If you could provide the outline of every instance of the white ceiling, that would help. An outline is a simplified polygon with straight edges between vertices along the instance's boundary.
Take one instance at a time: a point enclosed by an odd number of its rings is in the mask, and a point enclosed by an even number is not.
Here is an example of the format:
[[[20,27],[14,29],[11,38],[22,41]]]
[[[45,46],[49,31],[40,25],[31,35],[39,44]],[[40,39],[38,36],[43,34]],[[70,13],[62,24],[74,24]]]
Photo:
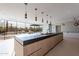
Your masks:
[[[43,10],[45,16],[47,14],[51,16],[52,16],[52,20],[56,21],[57,23],[60,22],[64,22],[73,20],[73,16],[78,17],[79,15],[79,3],[29,3],[27,6],[27,10],[32,13],[33,13],[34,9],[34,8],[38,8],[38,13],[41,13]]]
[[[41,12],[44,12],[44,15],[43,16],[45,20],[50,20],[46,18],[48,17],[45,15],[49,14],[47,15],[52,16],[51,21],[52,19],[52,22],[56,23],[60,23],[73,20],[73,16],[78,17],[79,15],[79,3],[28,3],[27,8],[28,15],[29,17],[28,16],[29,20],[31,19],[30,23],[32,21],[33,23],[32,19],[33,20],[35,16],[35,10],[33,9],[38,8],[37,12],[39,16],[38,17],[40,22],[41,16],[42,18]],[[7,3],[3,3],[1,4],[0,5],[0,19],[2,17],[6,17],[7,19],[7,17],[11,18],[24,19],[25,10],[25,6],[24,3],[9,3],[11,4]]]

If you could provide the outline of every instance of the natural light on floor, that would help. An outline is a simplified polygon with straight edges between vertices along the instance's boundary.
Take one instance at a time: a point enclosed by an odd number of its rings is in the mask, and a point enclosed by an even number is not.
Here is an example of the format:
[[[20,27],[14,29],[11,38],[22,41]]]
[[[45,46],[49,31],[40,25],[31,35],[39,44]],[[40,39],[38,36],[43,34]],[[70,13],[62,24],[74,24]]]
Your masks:
[[[10,39],[4,40],[0,40],[0,56],[14,56],[15,55],[14,48],[14,39],[12,38]]]

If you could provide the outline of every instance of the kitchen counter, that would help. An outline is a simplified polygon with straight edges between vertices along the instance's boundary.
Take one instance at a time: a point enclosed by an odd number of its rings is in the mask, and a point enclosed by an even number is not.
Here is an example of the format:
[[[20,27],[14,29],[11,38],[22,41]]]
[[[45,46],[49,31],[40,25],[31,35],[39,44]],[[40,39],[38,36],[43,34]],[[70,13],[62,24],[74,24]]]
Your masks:
[[[16,35],[15,38],[20,44],[24,46],[25,45],[35,42],[46,39],[47,38],[61,34],[63,33],[49,33],[43,34],[39,33],[35,33],[33,34],[24,34]]]
[[[63,33],[45,33],[47,34],[41,33],[43,34],[39,33],[36,33],[32,34],[24,34],[16,35],[15,38],[14,43],[15,41],[14,45],[15,49],[15,55],[18,56],[41,56],[45,55],[49,50],[50,52],[50,49],[54,48],[57,44],[63,40]]]

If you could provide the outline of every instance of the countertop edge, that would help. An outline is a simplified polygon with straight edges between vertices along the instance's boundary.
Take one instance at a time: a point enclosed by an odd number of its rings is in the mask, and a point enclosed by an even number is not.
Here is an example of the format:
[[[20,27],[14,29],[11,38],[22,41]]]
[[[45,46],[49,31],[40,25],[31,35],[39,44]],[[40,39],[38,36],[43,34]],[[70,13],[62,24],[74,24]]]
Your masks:
[[[55,34],[44,36],[36,38],[30,40],[22,41],[20,39],[15,36],[15,40],[20,44],[24,46],[38,41],[43,40],[47,38],[55,36],[60,34],[64,34],[62,33],[55,33]]]

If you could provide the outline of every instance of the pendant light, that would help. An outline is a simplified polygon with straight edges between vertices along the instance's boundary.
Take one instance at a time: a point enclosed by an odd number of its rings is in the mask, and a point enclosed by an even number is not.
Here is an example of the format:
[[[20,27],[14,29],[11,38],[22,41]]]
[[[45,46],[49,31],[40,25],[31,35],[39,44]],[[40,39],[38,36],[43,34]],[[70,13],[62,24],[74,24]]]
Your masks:
[[[27,3],[23,3],[25,4],[25,19],[27,19]]]
[[[48,19],[48,14],[46,15],[47,17]],[[48,25],[48,20],[46,22]]]
[[[43,17],[44,12],[41,12],[42,16],[42,24],[44,22]]]
[[[42,19],[42,24],[44,21],[42,17]]]
[[[50,18],[50,23],[48,24],[51,24],[51,15]]]
[[[35,8],[35,21],[37,21],[37,8]]]
[[[47,19],[47,23],[48,25],[48,21]]]

